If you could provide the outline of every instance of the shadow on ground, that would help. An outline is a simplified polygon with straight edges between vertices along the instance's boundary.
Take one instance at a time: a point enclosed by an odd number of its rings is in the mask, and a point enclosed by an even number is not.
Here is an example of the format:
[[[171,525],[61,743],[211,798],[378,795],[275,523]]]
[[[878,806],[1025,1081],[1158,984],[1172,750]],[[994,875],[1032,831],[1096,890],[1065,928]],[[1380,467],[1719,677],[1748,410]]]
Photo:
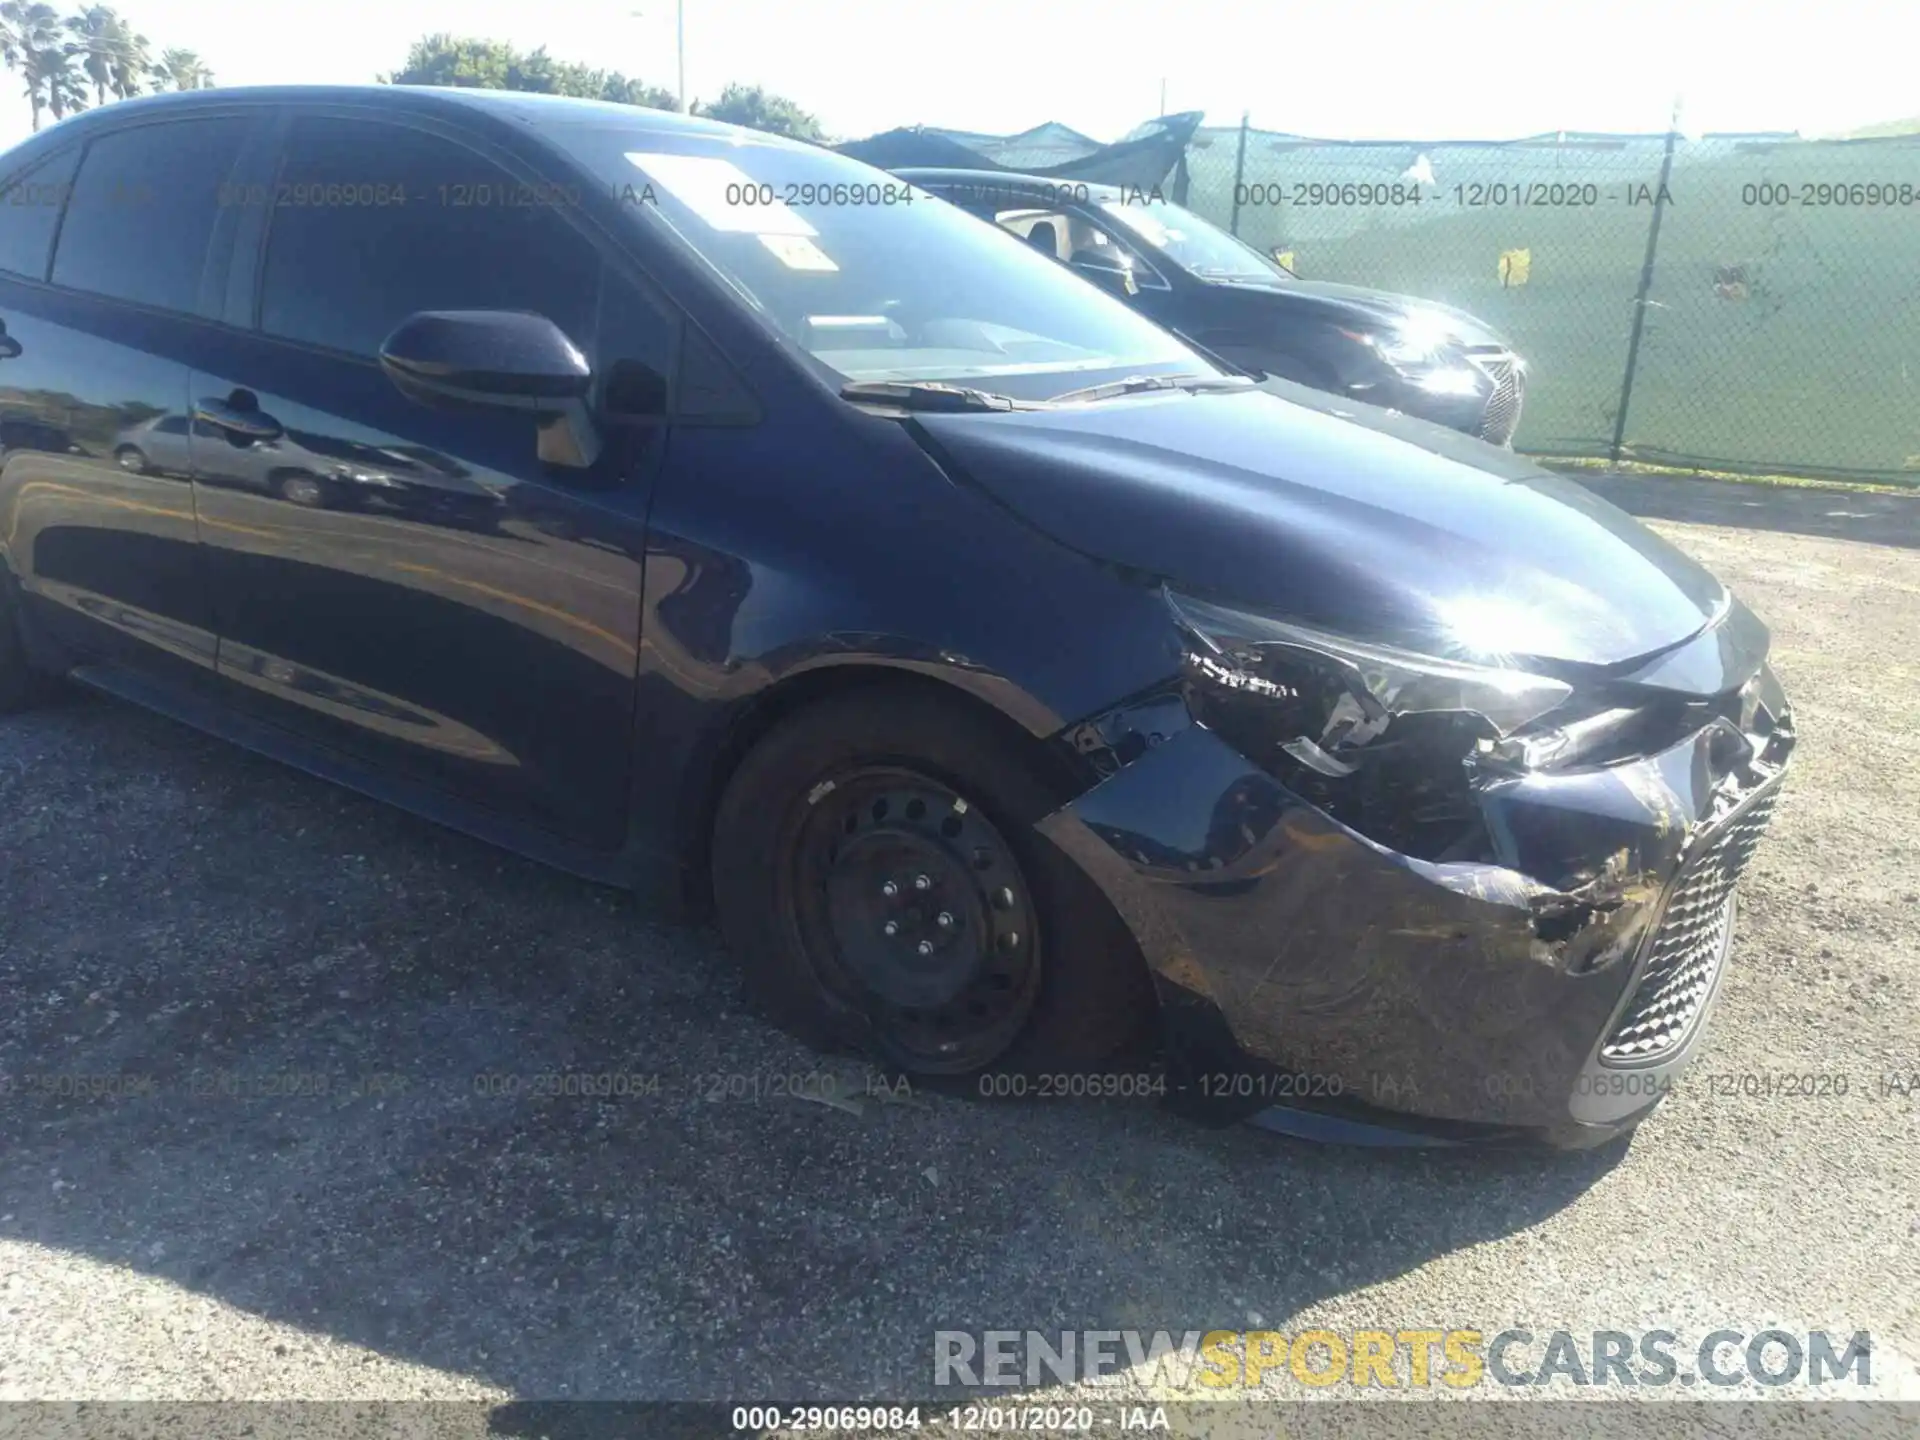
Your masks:
[[[894,1398],[928,1389],[935,1329],[1243,1329],[1535,1224],[1574,1201],[1620,1156],[1361,1152],[1321,1149],[1247,1129],[1205,1131],[1144,1102],[876,1101],[855,1063],[823,1061],[743,1012],[731,963],[710,932],[653,923],[625,897],[562,876],[105,701],[79,702],[0,727],[1,1065],[15,1092],[0,1110],[0,1234],[150,1273],[259,1315],[539,1398]],[[784,1075],[837,1074],[845,1108],[767,1094]],[[566,1076],[606,1077],[615,1095],[569,1095]]]

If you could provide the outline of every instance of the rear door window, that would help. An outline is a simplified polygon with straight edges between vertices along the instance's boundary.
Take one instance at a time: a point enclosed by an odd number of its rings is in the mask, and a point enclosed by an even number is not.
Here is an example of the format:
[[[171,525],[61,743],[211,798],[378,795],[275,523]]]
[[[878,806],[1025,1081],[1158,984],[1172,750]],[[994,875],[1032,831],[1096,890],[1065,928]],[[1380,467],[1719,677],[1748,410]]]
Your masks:
[[[45,280],[53,238],[71,188],[80,153],[77,146],[45,161],[0,191],[0,271],[37,280]]]
[[[58,285],[183,313],[201,312],[203,276],[223,194],[250,122],[240,117],[214,117],[144,125],[100,136],[86,148],[59,233],[51,279]]]

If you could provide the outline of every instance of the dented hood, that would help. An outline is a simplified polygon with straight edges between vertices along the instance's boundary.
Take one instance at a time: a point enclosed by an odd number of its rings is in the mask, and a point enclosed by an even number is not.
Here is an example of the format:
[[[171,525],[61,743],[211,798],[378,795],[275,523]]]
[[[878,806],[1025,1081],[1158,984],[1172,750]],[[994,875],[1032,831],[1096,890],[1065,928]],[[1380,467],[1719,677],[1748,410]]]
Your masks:
[[[1267,385],[1253,392],[1161,392],[1048,410],[916,415],[912,423],[960,481],[980,487],[1029,523],[1078,551],[1199,593],[1349,635],[1410,646],[1426,653],[1496,655],[1612,667],[1675,647],[1724,615],[1731,599],[1715,577],[1624,512],[1513,455],[1435,426],[1297,387]]]

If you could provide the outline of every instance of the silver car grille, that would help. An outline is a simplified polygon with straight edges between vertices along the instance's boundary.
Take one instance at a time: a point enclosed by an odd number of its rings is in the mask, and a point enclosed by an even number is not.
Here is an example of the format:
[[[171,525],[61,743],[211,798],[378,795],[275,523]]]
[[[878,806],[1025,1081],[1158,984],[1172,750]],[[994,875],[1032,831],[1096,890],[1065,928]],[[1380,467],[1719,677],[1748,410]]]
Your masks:
[[[1477,432],[1480,438],[1496,445],[1509,445],[1517,428],[1524,401],[1526,378],[1524,364],[1510,351],[1473,353],[1466,358],[1491,381],[1492,385]]]
[[[1678,1046],[1689,1035],[1713,987],[1726,955],[1733,916],[1735,887],[1768,824],[1779,787],[1778,778],[1721,824],[1685,864],[1671,886],[1662,919],[1648,941],[1640,978],[1624,1011],[1600,1049],[1602,1060],[1617,1064],[1653,1061]]]

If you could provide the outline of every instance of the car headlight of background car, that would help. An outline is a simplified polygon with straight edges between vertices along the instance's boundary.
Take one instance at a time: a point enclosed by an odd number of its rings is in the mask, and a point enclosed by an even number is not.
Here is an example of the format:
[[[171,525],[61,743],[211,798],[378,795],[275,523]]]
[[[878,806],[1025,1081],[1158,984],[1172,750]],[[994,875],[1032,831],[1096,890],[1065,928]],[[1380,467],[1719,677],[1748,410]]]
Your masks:
[[[1633,718],[1635,711],[1602,709],[1590,714],[1574,703],[1574,687],[1555,678],[1346,638],[1293,623],[1246,613],[1169,591],[1166,597],[1190,639],[1186,668],[1187,700],[1197,719],[1296,793],[1370,840],[1429,861],[1491,859],[1491,842],[1472,787],[1484,775],[1566,763],[1593,750]]]
[[[1443,317],[1416,311],[1388,330],[1369,332],[1345,330],[1341,333],[1368,346],[1384,363],[1406,382],[1431,394],[1447,396],[1477,396],[1489,387],[1487,378],[1463,359],[1450,324]]]

